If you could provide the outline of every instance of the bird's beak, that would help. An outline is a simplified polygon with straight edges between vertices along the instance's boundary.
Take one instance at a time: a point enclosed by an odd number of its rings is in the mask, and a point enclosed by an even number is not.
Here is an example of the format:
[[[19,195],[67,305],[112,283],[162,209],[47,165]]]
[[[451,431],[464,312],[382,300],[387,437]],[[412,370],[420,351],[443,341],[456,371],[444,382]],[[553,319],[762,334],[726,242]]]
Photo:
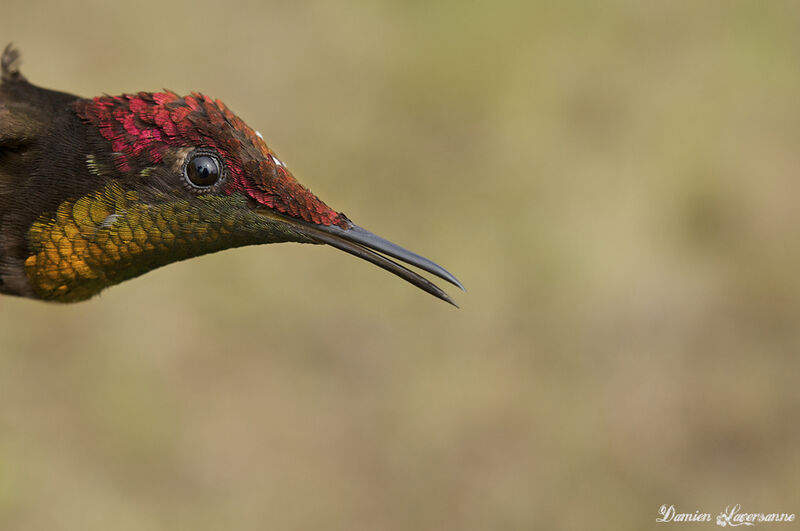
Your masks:
[[[318,225],[286,216],[267,208],[256,208],[257,213],[288,225],[295,231],[301,233],[317,242],[327,244],[370,262],[394,274],[436,297],[458,307],[452,299],[440,288],[430,281],[403,265],[387,257],[393,257],[407,264],[428,272],[452,284],[465,291],[464,287],[453,275],[437,264],[421,256],[407,250],[372,233],[350,222],[348,229],[333,225]]]

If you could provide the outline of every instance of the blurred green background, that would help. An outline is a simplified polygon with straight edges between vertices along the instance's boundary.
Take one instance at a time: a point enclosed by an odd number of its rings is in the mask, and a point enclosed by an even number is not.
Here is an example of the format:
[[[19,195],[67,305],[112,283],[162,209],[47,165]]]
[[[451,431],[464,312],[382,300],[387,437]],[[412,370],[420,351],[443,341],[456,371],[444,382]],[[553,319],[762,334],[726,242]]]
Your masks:
[[[0,19],[0,38],[22,50],[23,72],[35,84],[89,96],[145,90],[202,91],[222,100],[263,135],[303,184],[362,226],[442,263],[468,286],[457,311],[379,269],[332,249],[288,244],[233,250],[162,268],[78,305],[60,306],[6,297],[0,298],[0,530],[224,530],[655,529],[660,504],[715,514],[737,502],[747,511],[800,512],[800,329],[800,210],[797,206],[800,123],[800,6],[789,2],[365,2],[97,2],[80,4],[55,1],[5,4]]]

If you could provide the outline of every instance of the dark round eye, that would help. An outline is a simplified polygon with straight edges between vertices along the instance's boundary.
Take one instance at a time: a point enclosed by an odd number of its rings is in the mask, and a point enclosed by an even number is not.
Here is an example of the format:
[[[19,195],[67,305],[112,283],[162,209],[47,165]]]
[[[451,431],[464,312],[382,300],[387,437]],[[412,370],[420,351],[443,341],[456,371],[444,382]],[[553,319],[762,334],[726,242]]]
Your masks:
[[[222,168],[219,159],[215,156],[205,153],[198,153],[191,156],[185,165],[184,170],[185,176],[191,184],[197,187],[204,188],[209,187],[217,183],[222,175]]]

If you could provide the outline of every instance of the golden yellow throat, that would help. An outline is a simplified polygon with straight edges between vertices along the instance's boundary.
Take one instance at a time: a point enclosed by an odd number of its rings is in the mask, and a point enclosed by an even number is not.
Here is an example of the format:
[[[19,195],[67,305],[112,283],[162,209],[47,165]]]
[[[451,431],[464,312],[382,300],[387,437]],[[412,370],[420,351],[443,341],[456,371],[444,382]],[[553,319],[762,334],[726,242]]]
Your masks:
[[[227,236],[223,244],[216,244],[222,235],[231,235],[237,222],[224,198],[212,196],[201,197],[199,201],[173,200],[154,206],[140,201],[137,192],[125,190],[115,182],[75,201],[65,201],[58,208],[54,216],[40,217],[28,231],[30,254],[25,263],[25,270],[31,284],[40,297],[63,302],[79,301],[90,297],[106,287],[141,274],[164,264],[248,242]]]

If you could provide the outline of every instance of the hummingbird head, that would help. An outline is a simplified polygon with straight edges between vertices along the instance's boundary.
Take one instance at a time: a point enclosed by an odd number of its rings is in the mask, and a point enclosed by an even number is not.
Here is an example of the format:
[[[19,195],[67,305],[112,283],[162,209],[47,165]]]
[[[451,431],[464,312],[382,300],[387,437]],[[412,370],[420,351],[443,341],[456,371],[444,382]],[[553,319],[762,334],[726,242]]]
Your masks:
[[[197,93],[182,98],[171,92],[162,92],[96,98],[75,102],[75,110],[87,123],[96,127],[111,146],[114,166],[119,172],[128,175],[147,174],[138,184],[158,188],[167,193],[183,188],[193,198],[211,194],[223,196],[240,195],[265,208],[312,224],[350,227],[346,217],[332,210],[296,180],[286,166],[269,148],[261,136],[230,111],[222,102]]]
[[[70,108],[84,126],[92,130],[84,169],[98,185],[79,194],[65,194],[54,211],[42,212],[27,232],[29,252],[24,269],[36,298],[68,302],[86,299],[109,286],[169,263],[237,246],[291,241],[328,244],[378,265],[439,298],[455,304],[439,287],[389,257],[429,272],[464,289],[454,277],[438,265],[356,226],[343,214],[332,209],[296,180],[259,134],[245,124],[221,102],[198,93],[181,97],[169,91],[74,100]]]

